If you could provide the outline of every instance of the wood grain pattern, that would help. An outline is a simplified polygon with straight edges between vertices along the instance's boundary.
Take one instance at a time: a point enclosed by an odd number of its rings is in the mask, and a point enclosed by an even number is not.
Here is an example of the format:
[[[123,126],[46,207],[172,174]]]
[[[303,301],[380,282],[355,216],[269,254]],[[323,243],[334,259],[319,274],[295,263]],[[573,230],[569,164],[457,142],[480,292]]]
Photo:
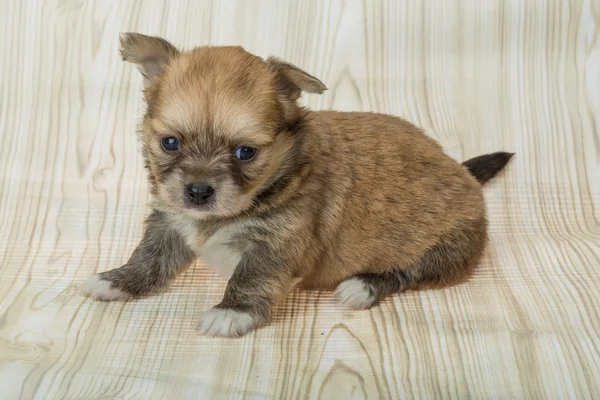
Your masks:
[[[292,399],[509,398],[600,399],[600,137],[600,3],[596,0],[464,0],[232,1],[0,0],[0,234],[0,399],[128,399],[197,398]],[[479,270],[469,283],[447,290],[403,294],[370,311],[348,312],[337,307],[329,293],[296,292],[277,310],[272,324],[237,341],[199,337],[193,327],[200,312],[219,301],[225,282],[198,264],[183,274],[165,294],[130,303],[100,303],[81,297],[76,286],[93,272],[111,269],[124,263],[140,237],[148,192],[134,131],[143,107],[138,72],[121,62],[117,50],[118,32],[128,30],[162,35],[185,47],[201,44],[240,44],[263,57],[273,53],[302,67],[322,79],[331,88],[325,95],[306,98],[310,107],[378,111],[400,115],[422,126],[459,160],[495,150],[515,151],[517,155],[504,173],[486,188],[492,240]]]

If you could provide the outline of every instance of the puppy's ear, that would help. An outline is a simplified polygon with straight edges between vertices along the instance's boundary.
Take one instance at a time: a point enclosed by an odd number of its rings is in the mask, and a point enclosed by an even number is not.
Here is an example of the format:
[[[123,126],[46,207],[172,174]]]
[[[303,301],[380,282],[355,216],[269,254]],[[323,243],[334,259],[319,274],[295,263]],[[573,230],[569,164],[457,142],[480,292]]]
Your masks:
[[[292,124],[299,120],[302,114],[301,109],[296,102],[303,91],[310,93],[323,93],[327,88],[320,80],[295,66],[273,57],[269,57],[266,61],[268,67],[275,77],[276,90],[278,91],[280,103],[282,105],[283,119],[287,124]]]
[[[269,57],[266,61],[268,67],[275,75],[277,82],[277,88],[282,95],[286,97],[288,101],[295,102],[300,96],[302,91],[310,93],[315,93],[322,94],[327,88],[320,80],[297,67],[291,64],[274,57]]]
[[[120,50],[123,60],[130,62],[136,65],[144,77],[149,82],[154,77],[162,72],[165,66],[181,53],[168,41],[159,37],[149,36],[137,33],[128,32],[120,34]]]

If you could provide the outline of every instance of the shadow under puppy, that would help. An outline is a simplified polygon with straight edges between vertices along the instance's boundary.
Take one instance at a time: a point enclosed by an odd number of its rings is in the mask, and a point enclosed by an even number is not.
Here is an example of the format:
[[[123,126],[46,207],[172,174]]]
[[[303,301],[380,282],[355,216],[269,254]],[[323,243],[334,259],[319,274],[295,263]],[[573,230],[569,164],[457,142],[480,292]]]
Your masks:
[[[222,302],[202,315],[198,326],[201,333],[222,336],[242,335],[270,320],[273,305],[284,298],[296,284],[307,288],[335,288],[340,304],[355,309],[368,309],[390,294],[410,289],[433,288],[460,283],[469,277],[485,249],[487,224],[481,185],[504,167],[513,154],[497,153],[481,156],[460,164],[443,153],[442,147],[409,122],[389,115],[356,112],[310,111],[296,104],[302,92],[321,93],[327,88],[316,78],[290,64],[275,58],[264,60],[237,47],[200,47],[182,52],[162,38],[127,32],[121,36],[121,52],[125,60],[137,65],[143,76],[147,109],[140,132],[153,202],[143,238],[125,266],[93,276],[82,286],[84,294],[99,300],[123,300],[145,295],[165,286],[175,275],[198,257],[229,279]]]

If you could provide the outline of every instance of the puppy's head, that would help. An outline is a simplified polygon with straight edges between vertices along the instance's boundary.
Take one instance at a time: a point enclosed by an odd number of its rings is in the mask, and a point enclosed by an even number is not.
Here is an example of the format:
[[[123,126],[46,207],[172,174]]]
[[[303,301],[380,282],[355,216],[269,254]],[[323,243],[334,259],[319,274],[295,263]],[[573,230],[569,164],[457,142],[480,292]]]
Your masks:
[[[136,65],[144,77],[144,94],[148,105],[141,131],[144,155],[149,170],[153,193],[161,207],[199,218],[214,216],[233,216],[250,208],[256,196],[271,183],[281,167],[294,157],[294,126],[303,115],[296,102],[302,91],[321,94],[326,88],[319,80],[294,66],[274,58],[264,60],[245,51],[240,47],[200,47],[187,51],[180,51],[164,39],[133,33],[121,35],[121,53],[124,59]]]

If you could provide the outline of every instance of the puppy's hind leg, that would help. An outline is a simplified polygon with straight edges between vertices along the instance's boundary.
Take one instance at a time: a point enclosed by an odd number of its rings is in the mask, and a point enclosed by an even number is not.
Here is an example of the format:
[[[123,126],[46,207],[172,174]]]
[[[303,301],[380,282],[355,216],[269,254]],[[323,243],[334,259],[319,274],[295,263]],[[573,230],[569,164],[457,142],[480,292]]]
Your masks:
[[[378,274],[372,274],[370,273],[357,275],[342,282],[336,288],[335,295],[342,306],[354,309],[368,309],[375,305],[383,298],[391,294],[405,290],[408,286],[408,281],[401,270],[396,272],[389,272]]]
[[[474,221],[468,221],[446,235],[435,245],[428,249],[418,261],[404,268],[382,273],[367,273],[354,276],[340,283],[336,289],[335,294],[341,305],[354,309],[367,309],[373,306],[386,297],[394,293],[410,289],[424,289],[444,287],[457,284],[468,279],[481,256],[486,242],[486,222],[485,217]]]

